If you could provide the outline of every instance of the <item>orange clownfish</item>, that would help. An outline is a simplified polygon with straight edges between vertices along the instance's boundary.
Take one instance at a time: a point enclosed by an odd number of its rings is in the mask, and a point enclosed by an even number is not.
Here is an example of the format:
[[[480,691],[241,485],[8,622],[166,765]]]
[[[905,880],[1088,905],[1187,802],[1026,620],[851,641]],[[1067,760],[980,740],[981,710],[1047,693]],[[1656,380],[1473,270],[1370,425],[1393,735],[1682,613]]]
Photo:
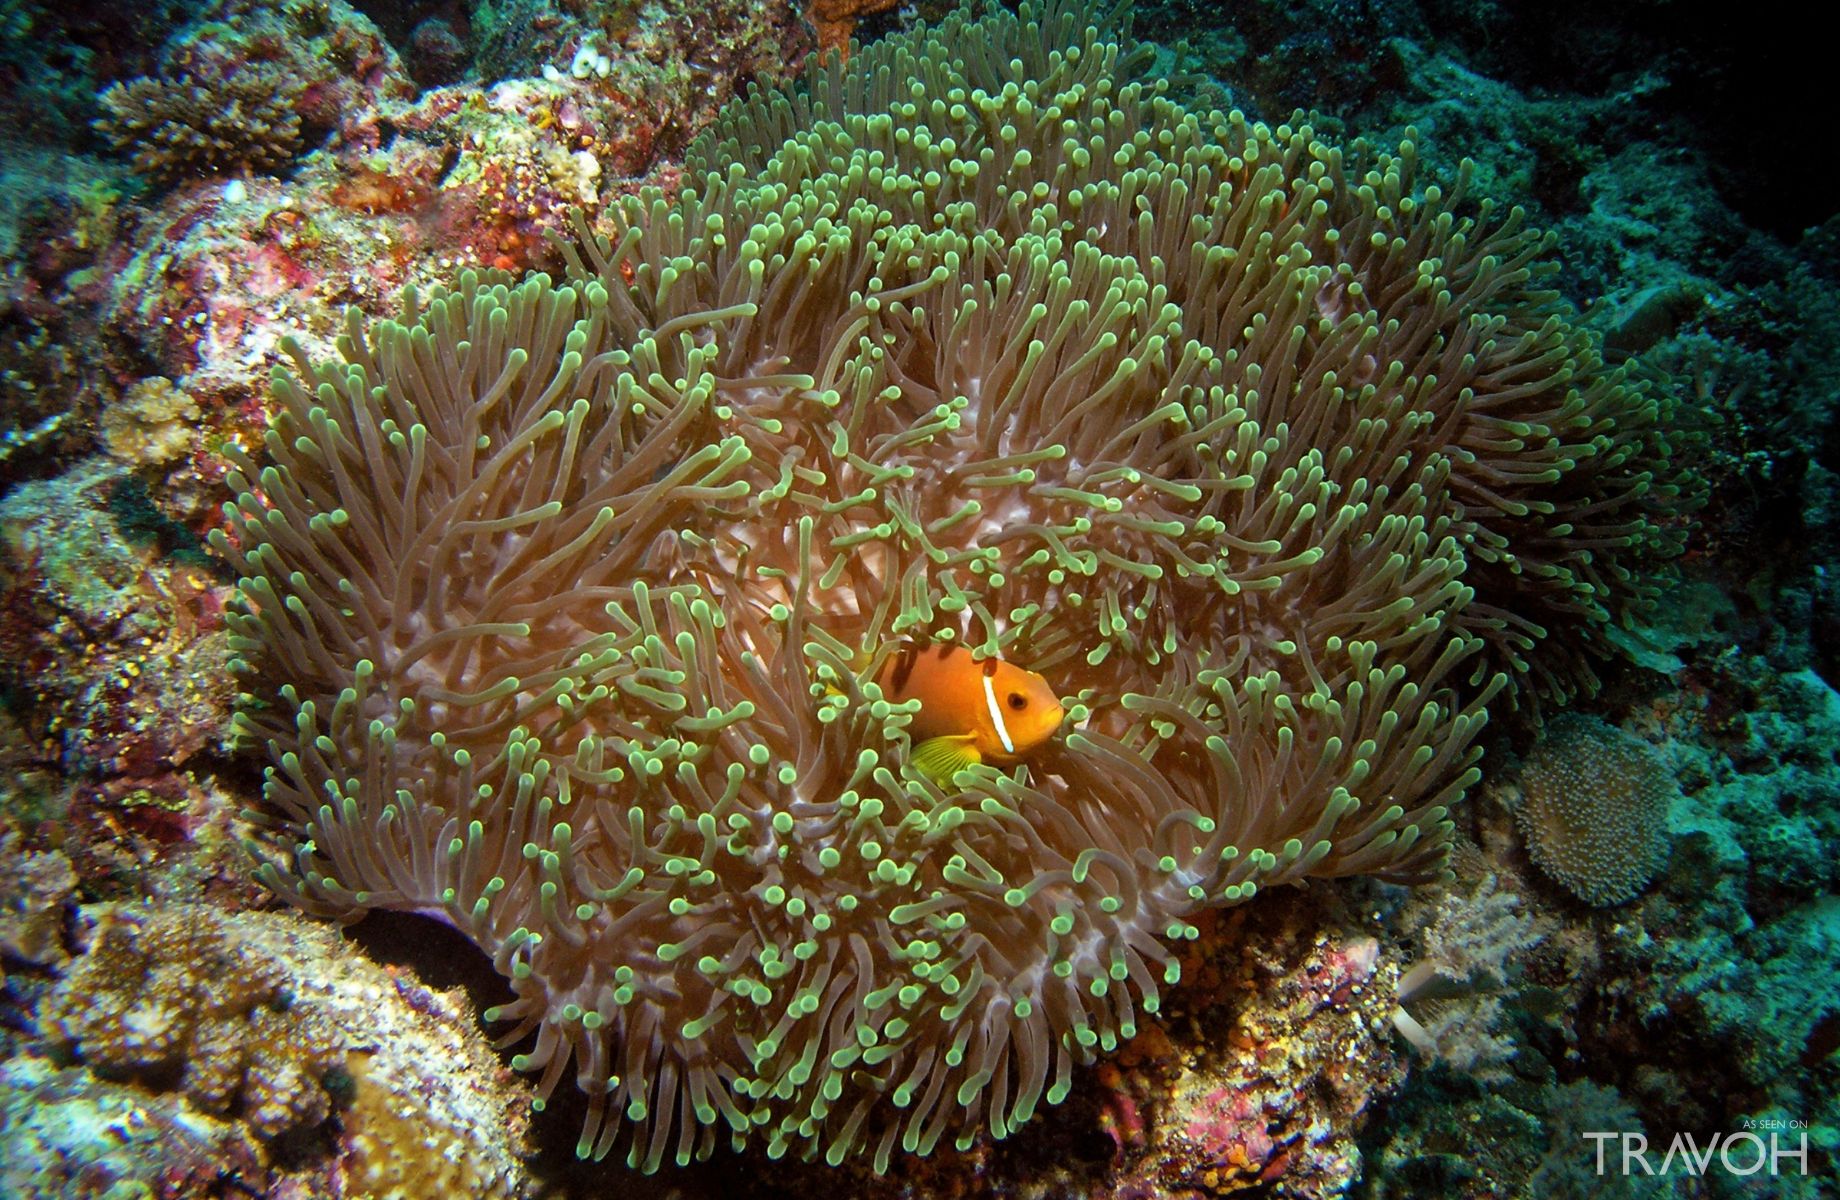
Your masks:
[[[1019,761],[1044,744],[1059,728],[1066,714],[1055,693],[1043,677],[996,658],[978,661],[967,647],[952,643],[908,644],[885,663],[875,680],[890,702],[920,701],[921,707],[909,726],[915,767],[942,788],[958,770],[987,760],[1004,766]]]

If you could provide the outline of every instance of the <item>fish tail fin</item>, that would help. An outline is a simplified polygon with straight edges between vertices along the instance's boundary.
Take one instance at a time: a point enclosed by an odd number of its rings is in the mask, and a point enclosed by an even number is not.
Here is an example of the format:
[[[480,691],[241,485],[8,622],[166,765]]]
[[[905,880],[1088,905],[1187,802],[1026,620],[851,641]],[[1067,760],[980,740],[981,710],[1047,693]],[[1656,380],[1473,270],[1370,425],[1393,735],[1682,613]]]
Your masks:
[[[914,747],[910,761],[916,770],[943,789],[949,789],[954,775],[959,771],[983,761],[975,745],[975,738],[969,735],[948,735],[927,739]]]

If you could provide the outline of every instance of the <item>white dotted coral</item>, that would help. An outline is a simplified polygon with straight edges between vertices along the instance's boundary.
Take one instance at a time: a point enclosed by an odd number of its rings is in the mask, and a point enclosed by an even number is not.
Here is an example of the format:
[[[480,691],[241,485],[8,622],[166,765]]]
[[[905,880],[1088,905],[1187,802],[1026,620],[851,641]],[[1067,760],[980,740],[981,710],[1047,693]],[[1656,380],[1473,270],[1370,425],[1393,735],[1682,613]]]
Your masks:
[[[1593,716],[1566,714],[1551,722],[1525,764],[1522,779],[1523,802],[1517,815],[1532,858],[1545,874],[1587,903],[1602,907],[1622,903],[1640,892],[1665,861],[1668,811],[1678,786],[1655,750],[1629,733]]]

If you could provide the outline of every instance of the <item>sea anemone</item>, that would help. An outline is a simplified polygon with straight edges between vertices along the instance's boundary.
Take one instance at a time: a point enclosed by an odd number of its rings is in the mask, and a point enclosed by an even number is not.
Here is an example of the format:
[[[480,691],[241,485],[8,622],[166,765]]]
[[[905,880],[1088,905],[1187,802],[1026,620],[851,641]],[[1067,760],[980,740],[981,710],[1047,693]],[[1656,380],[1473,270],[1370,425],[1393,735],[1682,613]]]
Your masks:
[[[491,1013],[546,1097],[569,1074],[591,1101],[579,1151],[599,1157],[620,1141],[644,1170],[752,1140],[833,1160],[1003,1135],[1067,1094],[1074,1066],[1128,1038],[1179,972],[1167,941],[1195,936],[1194,914],[1309,875],[1434,879],[1448,854],[1446,810],[1476,778],[1474,739],[1496,694],[1585,687],[1603,628],[1641,601],[1640,572],[1672,544],[1655,517],[1671,502],[1658,404],[1614,374],[1532,285],[1538,241],[1488,209],[1415,183],[1412,151],[1344,154],[1297,127],[1181,108],[1113,14],[1060,2],[945,22],[811,67],[803,89],[755,92],[694,146],[676,199],[652,191],[622,204],[614,238],[582,237],[564,281],[469,274],[372,326],[353,315],[337,361],[279,370],[265,467],[239,458],[223,551],[242,575],[236,642],[251,671],[242,729],[269,749],[265,881],[310,911],[348,918],[379,907],[439,913],[488,952],[517,997]],[[968,768],[940,787],[910,763],[912,706],[881,694],[876,672],[905,643],[944,640],[1042,674],[1070,708],[1065,732],[1019,766]]]

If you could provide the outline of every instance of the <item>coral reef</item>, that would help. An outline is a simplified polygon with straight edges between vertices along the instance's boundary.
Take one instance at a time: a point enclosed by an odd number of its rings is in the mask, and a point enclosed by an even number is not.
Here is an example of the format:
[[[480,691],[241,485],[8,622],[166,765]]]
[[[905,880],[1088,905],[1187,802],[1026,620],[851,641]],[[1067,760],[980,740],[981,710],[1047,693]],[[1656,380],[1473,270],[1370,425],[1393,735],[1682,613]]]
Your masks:
[[[1206,1051],[1187,1058],[1143,1036],[1099,1072],[1112,1112],[1146,1114],[1135,1121],[1114,1119],[1120,1166],[1095,1195],[1114,1200],[1145,1196],[1210,1197],[1272,1189],[1296,1200],[1343,1195],[1360,1172],[1361,1157],[1353,1142],[1371,1102],[1396,1086],[1404,1071],[1383,1045],[1391,1001],[1386,969],[1378,969],[1378,943],[1329,925],[1292,942],[1262,941],[1237,964],[1238,977],[1215,984],[1214,994],[1243,991],[1239,1003],[1210,1007],[1206,976],[1174,1020],[1193,1020],[1210,1029]],[[1231,939],[1254,925],[1229,915],[1220,934]]]
[[[476,71],[489,84],[510,78],[537,77],[553,82],[578,81],[584,89],[620,95],[655,106],[661,143],[681,148],[729,100],[752,83],[769,83],[791,77],[813,44],[793,0],[651,0],[590,6],[553,6],[542,0],[495,0],[474,10],[471,26]]]
[[[1513,896],[1541,939],[1513,952],[1509,998],[1485,1033],[1514,1054],[1468,1074],[1438,1063],[1406,1089],[1366,1149],[1369,1196],[1538,1197],[1553,1195],[1769,1196],[1805,1200],[1826,1194],[1832,1163],[1840,1159],[1840,1109],[1822,1080],[1830,1071],[1839,1012],[1831,845],[1840,825],[1833,766],[1840,751],[1840,700],[1823,679],[1735,646],[1750,637],[1730,600],[1700,581],[1671,594],[1645,632],[1654,671],[1620,724],[1647,743],[1665,740],[1680,790],[1671,817],[1673,851],[1667,868],[1646,891],[1615,909],[1587,908],[1531,878],[1535,865],[1515,850],[1515,786],[1505,775],[1482,789],[1467,810],[1501,896]],[[1670,1177],[1598,1175],[1580,1130],[1615,1130],[1648,1136],[1654,1166],[1677,1131],[1707,1139],[1750,1130],[1779,1130],[1790,1152],[1807,1133],[1808,1170],[1789,1159],[1775,1176],[1749,1177],[1674,1167]],[[1778,641],[1771,652],[1799,659],[1806,651]]]
[[[1696,749],[1677,852],[1687,857],[1683,872],[1672,872],[1645,925],[1657,935],[1652,943],[1635,948],[1648,1011],[1688,1014],[1702,1044],[1720,1047],[1719,1059],[1776,1108],[1810,1121],[1813,1140],[1840,1159],[1840,1113],[1833,1098],[1808,1094],[1798,1068],[1831,1062],[1833,1030],[1840,1017],[1840,938],[1836,938],[1835,866],[1831,849],[1840,833],[1840,695],[1815,673],[1783,671],[1722,750]],[[1745,685],[1729,678],[1713,696],[1742,697]],[[1693,716],[1703,720],[1721,711],[1710,706]]]
[[[265,467],[240,457],[231,527],[212,541],[243,576],[235,645],[255,669],[242,729],[270,751],[271,885],[312,911],[437,910],[491,954],[518,994],[499,1009],[547,1097],[571,1069],[591,1100],[580,1152],[603,1155],[630,1130],[629,1161],[648,1169],[709,1154],[719,1133],[836,1159],[1003,1135],[1067,1093],[1073,1066],[1130,1038],[1180,972],[1162,939],[1192,937],[1196,913],[1311,874],[1435,878],[1488,700],[1504,688],[1560,697],[1591,686],[1608,625],[1642,605],[1643,572],[1677,546],[1663,404],[1609,371],[1533,289],[1535,237],[1446,215],[1436,188],[1413,199],[1411,151],[1351,160],[1310,133],[1174,106],[1143,52],[1078,8],[1055,6],[881,43],[812,77],[810,102],[764,93],[731,110],[690,154],[678,204],[653,191],[625,203],[619,240],[586,235],[565,283],[468,275],[373,329],[352,320],[338,365],[301,360],[279,380]],[[1059,679],[1078,726],[1023,771],[971,770],[943,791],[908,770],[907,712],[866,681],[903,638],[957,639]]]
[[[106,271],[78,295],[132,363],[155,362],[200,408],[191,441],[173,463],[157,500],[168,514],[201,532],[215,522],[222,497],[218,443],[258,444],[266,417],[266,379],[285,336],[331,353],[348,304],[379,315],[391,310],[403,287],[444,279],[465,266],[528,267],[554,264],[549,237],[566,229],[567,213],[598,207],[647,180],[670,183],[677,154],[739,88],[790,78],[806,47],[793,17],[738,3],[717,11],[653,10],[624,32],[606,76],[512,79],[488,88],[462,83],[418,95],[369,21],[341,4],[326,6],[316,26],[302,5],[219,5],[174,35],[164,58],[225,78],[270,55],[307,88],[302,153],[286,181],[258,176],[178,188],[154,198],[112,248]],[[105,415],[122,384],[114,379],[97,388]],[[42,290],[69,289],[75,279],[47,274]]]
[[[243,0],[212,0],[163,46],[160,71],[153,75],[114,83],[98,97],[103,113],[97,125],[120,149],[132,151],[137,170],[162,184],[227,172],[273,172],[290,163],[301,149],[318,143],[356,111],[390,98],[405,99],[415,91],[396,56],[372,23],[344,0],[284,0],[272,4]]]
[[[1678,791],[1670,770],[1655,751],[1643,741],[1595,717],[1568,713],[1553,720],[1524,764],[1521,779],[1523,801],[1518,814],[1534,861],[1553,879],[1590,905],[1607,906],[1624,902],[1641,890],[1666,861],[1669,811]]]
[[[45,149],[9,148],[0,138],[0,487],[43,471],[43,464],[90,448],[86,416],[96,402],[118,392],[103,346],[107,335],[72,302],[72,293],[94,293],[99,287],[97,263],[111,251],[123,225],[119,170],[94,159],[65,157]]]
[[[0,1194],[12,1200],[119,1200],[146,1197],[204,1197],[227,1185],[245,1192],[265,1176],[262,1149],[240,1124],[197,1112],[176,1096],[151,1096],[136,1086],[103,1080],[78,1067],[61,1067],[42,1057],[16,1057],[0,1063],[0,1135],[6,1151],[0,1154]]]
[[[1545,695],[1479,734],[1484,775],[1459,808],[1446,888],[1314,883],[1229,909],[1199,908],[1170,948],[1182,976],[1122,1041],[1021,1128],[890,1166],[770,1161],[771,1120],[746,1151],[652,1180],[572,1156],[586,1099],[563,1077],[525,1152],[522,1123],[542,1077],[520,1077],[479,1035],[471,1002],[451,987],[478,958],[478,1005],[504,1004],[488,959],[418,916],[378,915],[346,937],[287,916],[239,913],[270,900],[246,876],[251,763],[226,756],[225,568],[197,540],[224,523],[222,444],[260,456],[284,337],[316,362],[337,361],[349,304],[371,331],[411,285],[427,297],[469,268],[565,270],[551,240],[579,213],[615,250],[630,233],[625,195],[678,186],[681,155],[723,104],[797,76],[823,6],[796,0],[413,0],[96,0],[66,5],[0,0],[0,1022],[0,1194],[25,1198],[679,1195],[687,1200],[1246,1195],[1541,1200],[1567,1196],[1827,1200],[1840,1154],[1839,979],[1840,801],[1840,436],[1840,231],[1830,190],[1808,187],[1803,113],[1822,111],[1819,38],[1783,38],[1779,21],[1693,22],[1665,5],[1140,1],[1167,94],[1277,122],[1300,107],[1320,140],[1412,141],[1411,202],[1475,218],[1480,195],[1526,209],[1559,269],[1510,288],[1553,287],[1649,395],[1676,396],[1668,442],[1710,482],[1712,501],[1658,614],[1601,626],[1616,651],[1595,697]],[[160,919],[206,905],[236,948],[354,1046],[334,1078],[331,1119],[276,1141],[191,1103],[171,1072],[103,1079],[45,1021],[107,899]],[[1665,870],[1614,908],[1584,905],[1540,873],[1514,815],[1538,720],[1574,704],[1656,748],[1678,781]],[[298,144],[279,166],[150,180],[96,127],[109,86],[166,80],[220,95],[251,69],[299,83]],[[1599,1176],[1585,1130],[1706,1137],[1771,1125],[1809,1138],[1808,1173]],[[900,151],[846,129],[882,161],[877,207],[895,213],[931,167],[980,205],[998,177],[926,94],[891,116]],[[996,236],[1065,228],[1070,205],[1097,202],[1035,130],[1060,96],[1026,93],[1036,127],[996,94],[959,95],[973,120],[993,98],[1035,160],[1056,166],[1040,197],[1000,154],[1014,210],[978,209]],[[1192,321],[1185,234],[1153,175],[1110,236]],[[931,290],[865,320],[843,362],[853,371],[876,335],[907,386],[952,389],[937,350],[910,342],[960,300]],[[1044,669],[1072,702],[1128,654],[1088,667],[1096,580],[1065,566],[1089,607],[1056,607],[1074,650]],[[801,179],[759,212],[852,263],[850,204],[805,216],[814,194]],[[667,247],[677,293],[741,262],[695,247],[750,242],[753,215]],[[784,506],[830,493],[831,449],[814,444],[786,476]],[[1281,404],[1265,361],[1234,398],[1271,438]],[[752,450],[775,444],[752,420],[767,382],[717,390]],[[626,817],[574,790],[571,850]],[[505,888],[544,878],[547,825],[514,849]],[[862,21],[863,43],[951,7],[921,0]],[[921,933],[954,956],[966,935],[1012,936],[1001,896],[975,930]],[[755,977],[788,998],[807,972],[781,917],[779,978]],[[878,271],[821,285],[870,300],[917,277]],[[1384,154],[1348,152],[1347,183],[1384,190]],[[914,158],[912,138],[953,135],[959,172]],[[1580,614],[1568,608],[1527,660],[1573,641]],[[719,353],[739,336],[733,324],[676,331]],[[664,287],[660,266],[626,256],[649,304]],[[800,134],[818,176],[838,153],[828,135]],[[1247,807],[1309,780],[1249,778]],[[910,58],[895,58],[890,83],[938,83]],[[768,154],[749,151],[746,190],[770,178]],[[699,150],[683,178],[700,194],[712,155]],[[814,509],[814,553],[822,560],[833,515]],[[880,1067],[857,1061],[836,1110]],[[1234,252],[1297,255],[1247,233]],[[1270,625],[1267,597],[1249,592],[1237,606]],[[654,329],[686,313],[668,300],[649,309]],[[883,1105],[864,1119],[870,1135],[903,1115]],[[1013,519],[1003,504],[947,529]],[[831,686],[814,677],[808,706],[828,712]],[[1302,446],[1320,433],[1292,419],[1281,435]],[[1157,687],[1187,686],[1172,654]],[[1522,571],[1573,567],[1540,551]],[[1102,623],[1153,624],[1125,607]],[[797,431],[804,407],[768,414]],[[765,522],[745,535],[780,552]],[[413,953],[379,940],[393,923]]]
[[[68,857],[58,851],[31,849],[16,831],[0,828],[0,963],[11,960],[37,966],[60,966],[68,959],[62,940],[67,905],[76,889],[77,876]]]
[[[465,42],[450,22],[438,16],[432,16],[419,22],[411,32],[407,66],[419,86],[425,89],[457,82],[470,64],[470,53]]]
[[[1414,1135],[1395,1137],[1383,1153],[1371,1157],[1368,1186],[1355,1193],[1371,1200],[1414,1200],[1428,1196],[1504,1200],[1679,1200],[1696,1194],[1681,1179],[1620,1172],[1616,1150],[1610,1151],[1611,1170],[1599,1174],[1587,1132],[1616,1131],[1646,1136],[1647,1129],[1640,1115],[1616,1090],[1586,1081],[1468,1092],[1459,1097],[1433,1092],[1435,1107],[1392,1111],[1400,1131]]]
[[[1,678],[33,697],[44,735],[57,744],[64,764],[73,774],[112,773],[145,779],[173,772],[221,734],[235,690],[226,674],[229,646],[221,617],[226,589],[198,563],[165,556],[134,527],[134,499],[146,493],[120,465],[98,458],[57,480],[19,486],[0,503],[0,579],[6,609],[0,618]]]

